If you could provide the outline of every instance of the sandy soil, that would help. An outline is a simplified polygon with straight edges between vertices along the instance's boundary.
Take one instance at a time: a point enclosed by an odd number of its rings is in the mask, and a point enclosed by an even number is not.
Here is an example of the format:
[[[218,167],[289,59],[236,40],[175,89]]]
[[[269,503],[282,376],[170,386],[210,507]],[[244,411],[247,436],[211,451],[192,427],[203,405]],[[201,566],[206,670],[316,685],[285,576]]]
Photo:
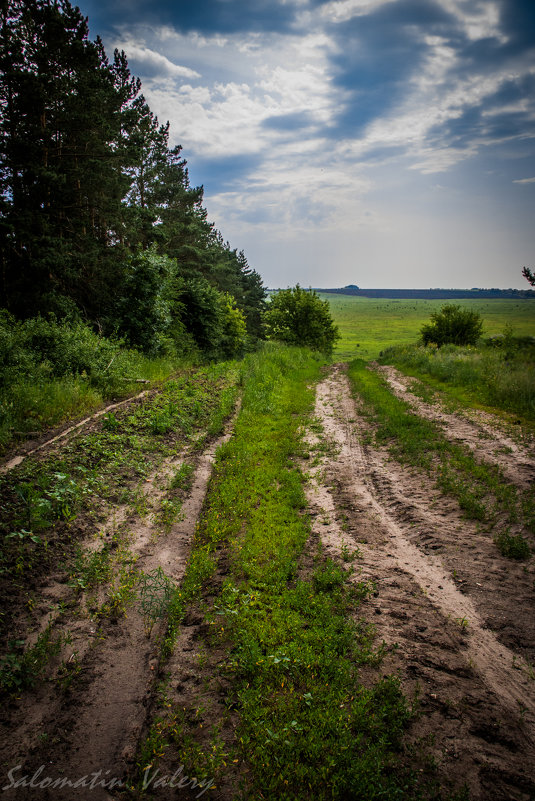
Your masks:
[[[148,637],[140,609],[135,604],[128,608],[127,616],[104,620],[99,628],[86,616],[74,619],[65,613],[55,626],[71,633],[68,651],[76,657],[77,679],[66,692],[55,682],[39,686],[36,693],[24,696],[10,706],[4,718],[3,736],[0,748],[0,763],[10,769],[20,766],[5,782],[1,788],[25,777],[36,786],[10,788],[1,793],[4,799],[56,799],[70,801],[75,798],[105,801],[114,797],[108,791],[114,779],[118,789],[131,771],[141,735],[145,729],[158,674],[159,638],[163,635],[164,619],[156,624]],[[139,570],[150,573],[159,567],[177,584],[182,579],[211,474],[216,450],[231,435],[234,416],[222,436],[212,442],[199,454],[193,447],[165,462],[146,479],[143,491],[150,508],[145,516],[127,515],[127,507],[118,507],[98,532],[105,537],[122,525],[129,531],[129,548]],[[154,514],[165,494],[164,487],[168,478],[185,460],[195,465],[192,487],[182,507],[180,516],[166,535],[162,534]],[[43,598],[59,598],[69,592],[62,576],[51,577],[42,591]],[[86,784],[77,789],[46,786],[46,778],[57,780],[63,777],[73,780],[88,778]],[[46,612],[36,630],[45,626],[51,616]],[[96,543],[93,535],[84,545],[89,548]],[[64,650],[60,656],[69,664],[69,654]],[[100,771],[92,787],[93,774]]]
[[[526,656],[532,664],[535,653],[534,596],[533,573],[499,555],[489,535],[481,535],[475,526],[463,519],[456,504],[439,495],[426,476],[394,463],[384,451],[361,444],[368,425],[358,414],[343,367],[338,364],[317,388],[316,414],[335,448],[312,473],[308,499],[315,514],[314,528],[328,551],[339,556],[358,548],[356,581],[370,580],[375,587],[370,619],[388,649],[382,670],[398,672],[408,694],[419,692],[421,713],[410,734],[415,747],[424,743],[432,755],[442,783],[459,789],[466,781],[474,801],[494,801],[535,797],[535,677]],[[447,435],[460,436],[465,423],[449,415]],[[527,471],[519,472],[520,481],[524,482]]]

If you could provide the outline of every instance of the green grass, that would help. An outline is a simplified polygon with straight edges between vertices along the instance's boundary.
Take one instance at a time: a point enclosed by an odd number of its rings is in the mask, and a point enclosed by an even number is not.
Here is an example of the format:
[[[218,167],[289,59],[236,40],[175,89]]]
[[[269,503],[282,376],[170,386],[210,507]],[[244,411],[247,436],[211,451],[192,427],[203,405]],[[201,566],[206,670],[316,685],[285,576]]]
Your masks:
[[[317,554],[314,572],[300,576],[300,560],[310,534],[301,473],[295,461],[303,454],[302,433],[313,411],[314,385],[319,376],[320,361],[306,351],[275,346],[245,360],[242,407],[233,436],[219,451],[204,514],[196,534],[194,549],[170,616],[162,657],[170,656],[187,603],[201,598],[209,580],[212,598],[205,611],[210,643],[219,655],[219,679],[224,682],[227,704],[240,716],[235,741],[226,760],[240,764],[245,781],[242,798],[310,799],[383,798],[416,799],[420,795],[400,757],[402,736],[412,713],[396,678],[385,676],[366,689],[359,683],[359,666],[377,661],[371,628],[356,621],[354,615],[370,590],[368,585],[350,583],[346,567]],[[218,727],[224,723],[216,719],[211,744],[200,754],[196,716],[175,706],[163,693],[162,713],[155,721],[140,755],[138,788],[148,765],[165,770],[177,760],[204,776],[224,769],[224,754],[215,764],[210,759],[210,748],[218,752]],[[226,551],[227,574],[215,600],[213,583],[222,547]]]
[[[395,347],[385,351],[381,362],[395,365],[405,373],[424,380],[436,388],[447,391],[448,395],[463,403],[475,406],[485,406],[519,415],[528,421],[535,422],[535,346],[500,348],[492,347],[464,348],[450,345],[439,348],[412,345]]]
[[[393,395],[384,379],[374,371],[368,369],[362,360],[355,360],[350,364],[349,376],[354,393],[364,400],[366,412],[375,425],[375,438],[377,442],[388,445],[390,452],[399,460],[426,471],[435,478],[438,488],[456,498],[460,507],[468,518],[484,521],[491,526],[498,524],[508,525],[520,522],[535,531],[535,518],[533,514],[533,493],[522,492],[507,481],[498,466],[478,461],[467,447],[447,440],[437,423],[421,418],[413,412],[407,403]]]
[[[183,370],[188,364],[187,360],[169,359],[149,359],[131,351],[123,351],[121,360],[113,364],[116,372],[108,377],[104,375],[92,380],[82,374],[56,378],[41,374],[27,378],[19,376],[0,390],[0,453],[13,446],[13,442],[28,436],[34,436],[47,429],[89,414],[97,410],[107,402],[119,400],[142,391],[152,384],[157,384],[168,379],[172,374]],[[139,378],[149,382],[145,387],[135,380]]]
[[[511,535],[509,531],[504,531],[499,533],[495,537],[495,542],[498,549],[503,555],[509,558],[520,560],[530,559],[531,551],[528,542],[520,535]]]
[[[0,589],[4,602],[0,617],[0,637],[3,645],[8,646],[10,640],[17,640],[17,649],[7,652],[2,665],[2,685],[15,690],[20,677],[34,661],[33,651],[25,649],[13,634],[13,625],[24,618],[29,589],[39,584],[40,578],[64,570],[74,604],[79,604],[81,593],[85,592],[87,607],[101,617],[121,616],[135,594],[137,575],[128,547],[128,531],[122,529],[95,551],[80,549],[78,542],[87,536],[88,527],[96,531],[109,506],[143,504],[144,497],[139,491],[140,480],[159,466],[165,457],[173,457],[188,444],[195,448],[199,436],[219,429],[235,404],[239,390],[240,364],[231,362],[186,371],[146,398],[101,420],[91,433],[78,435],[57,454],[43,455],[37,459],[31,457],[0,478]],[[171,480],[166,497],[156,515],[158,521],[166,531],[179,513],[181,502],[191,483],[193,467],[185,462]],[[163,430],[153,423],[163,411],[170,418],[170,425]],[[99,588],[107,586],[107,600],[98,608],[96,600]],[[9,679],[10,665],[14,671],[13,681]],[[20,685],[29,686],[24,678]]]
[[[320,293],[320,297],[329,302],[332,315],[343,337],[336,345],[333,357],[335,361],[350,360],[357,357],[367,360],[378,358],[380,352],[391,346],[413,343],[418,340],[420,327],[428,321],[432,312],[439,310],[448,301],[440,300],[409,300],[379,299]],[[535,336],[535,302],[531,300],[502,299],[472,300],[460,300],[452,301],[463,308],[470,308],[480,313],[484,323],[484,336],[491,336],[503,333],[506,324],[512,325],[515,336]]]

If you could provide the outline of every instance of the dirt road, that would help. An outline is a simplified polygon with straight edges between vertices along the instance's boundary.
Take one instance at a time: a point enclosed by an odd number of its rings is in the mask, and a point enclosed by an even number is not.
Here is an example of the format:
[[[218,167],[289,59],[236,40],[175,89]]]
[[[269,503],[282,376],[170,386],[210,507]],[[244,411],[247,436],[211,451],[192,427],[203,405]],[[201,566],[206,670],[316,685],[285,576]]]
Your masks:
[[[362,667],[361,682],[373,684],[380,674],[397,674],[408,697],[416,701],[418,711],[406,740],[407,762],[433,778],[447,791],[458,792],[466,785],[472,801],[529,801],[535,798],[535,591],[533,562],[516,562],[500,555],[489,532],[463,517],[456,501],[441,494],[428,474],[395,462],[386,449],[373,445],[372,426],[352,396],[344,365],[332,366],[317,387],[315,413],[323,432],[307,435],[322,457],[308,472],[307,495],[314,537],[320,537],[326,553],[347,564],[354,555],[352,580],[372,586],[371,598],[354,612],[375,628],[377,647],[385,652],[380,665]],[[65,610],[58,622],[71,636],[60,657],[77,672],[72,681],[43,683],[10,705],[5,717],[1,764],[16,770],[14,780],[43,769],[31,786],[13,787],[2,794],[5,799],[89,798],[104,801],[118,797],[109,783],[114,778],[123,782],[133,772],[140,741],[153,716],[163,618],[148,638],[139,608],[133,603],[125,616],[107,618],[97,631],[92,617]],[[224,436],[200,450],[193,441],[147,476],[138,502],[143,514],[116,505],[108,521],[99,525],[99,544],[123,526],[128,532],[128,549],[138,568],[148,574],[160,567],[177,583],[181,582],[218,445],[231,434],[233,421],[229,419]],[[410,392],[410,381],[392,368],[381,368],[393,391],[411,404],[415,413],[440,422],[447,437],[466,442],[479,459],[499,465],[509,481],[524,489],[534,480],[535,464],[530,449],[500,430],[490,416],[463,417],[422,401]],[[224,688],[213,688],[208,679],[217,655],[207,655],[201,670],[197,652],[206,627],[200,614],[187,619],[166,669],[172,677],[173,700],[186,709],[194,688],[204,679],[203,701],[208,708],[224,702]],[[166,534],[154,532],[170,474],[187,461],[194,479],[180,517]],[[91,777],[98,766],[102,785],[80,790],[47,788],[46,777]],[[70,597],[65,575],[49,576],[41,589],[43,608]],[[205,794],[216,801],[234,799],[240,779],[230,765],[218,788]],[[232,711],[225,736],[231,745],[240,711]]]
[[[480,532],[475,524],[463,519],[456,502],[443,498],[427,476],[398,464],[384,450],[363,444],[369,425],[356,408],[343,366],[336,365],[317,388],[316,414],[335,447],[313,471],[308,496],[315,518],[314,529],[330,553],[340,556],[358,548],[354,581],[373,581],[375,589],[369,620],[375,625],[379,642],[384,641],[389,652],[382,665],[384,672],[397,672],[408,695],[418,694],[421,713],[410,732],[414,749],[424,745],[434,762],[442,784],[460,789],[466,781],[473,801],[534,798],[535,787],[535,676],[531,667],[535,653],[534,596],[533,575],[521,565],[500,556],[489,534]],[[533,467],[529,454],[518,448],[507,455],[509,471],[523,484]],[[450,415],[448,432],[457,437],[469,424]],[[397,391],[406,391],[405,385],[397,378]]]

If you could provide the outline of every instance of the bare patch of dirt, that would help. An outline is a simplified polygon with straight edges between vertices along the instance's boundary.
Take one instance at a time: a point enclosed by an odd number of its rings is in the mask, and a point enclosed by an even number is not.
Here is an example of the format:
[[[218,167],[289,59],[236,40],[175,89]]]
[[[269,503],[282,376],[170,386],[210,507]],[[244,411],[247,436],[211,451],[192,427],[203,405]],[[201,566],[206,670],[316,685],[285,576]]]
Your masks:
[[[413,755],[422,754],[422,772],[437,776],[443,786],[459,789],[466,783],[474,801],[526,800],[534,797],[535,733],[535,677],[526,657],[532,660],[535,654],[535,629],[533,619],[533,576],[499,555],[491,539],[461,517],[457,504],[440,496],[427,477],[393,462],[385,451],[362,444],[368,424],[359,417],[342,364],[336,366],[317,388],[316,412],[326,435],[336,446],[312,472],[308,495],[313,514],[313,528],[329,553],[344,558],[358,548],[354,581],[374,582],[373,599],[366,605],[379,642],[383,640],[388,648],[381,670],[398,673],[409,696],[419,693],[421,713],[412,726],[408,748]],[[362,677],[365,682],[368,669],[362,670]]]

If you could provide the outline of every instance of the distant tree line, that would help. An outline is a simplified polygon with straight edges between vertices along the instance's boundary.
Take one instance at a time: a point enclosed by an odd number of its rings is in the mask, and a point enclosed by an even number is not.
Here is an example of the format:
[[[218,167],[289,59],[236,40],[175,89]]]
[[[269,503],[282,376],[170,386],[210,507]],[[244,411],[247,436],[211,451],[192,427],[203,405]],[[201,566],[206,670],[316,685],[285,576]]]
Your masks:
[[[492,288],[488,289],[477,288],[469,289],[442,289],[438,288],[430,289],[362,289],[355,285],[350,285],[342,288],[316,289],[317,292],[359,296],[364,297],[394,299],[442,299],[446,300],[463,299],[519,298],[535,298],[535,292],[531,290],[505,289]]]
[[[86,17],[66,0],[0,0],[0,305],[18,320],[53,313],[57,319],[82,320],[104,336],[121,336],[129,345],[153,354],[190,344],[209,356],[234,355],[261,337],[265,292],[260,275],[249,266],[244,253],[231,248],[207,217],[203,203],[203,188],[190,186],[187,167],[179,146],[169,147],[169,124],[161,125],[142,96],[140,81],[130,74],[125,53],[117,51],[109,61],[100,38],[90,41]]]

